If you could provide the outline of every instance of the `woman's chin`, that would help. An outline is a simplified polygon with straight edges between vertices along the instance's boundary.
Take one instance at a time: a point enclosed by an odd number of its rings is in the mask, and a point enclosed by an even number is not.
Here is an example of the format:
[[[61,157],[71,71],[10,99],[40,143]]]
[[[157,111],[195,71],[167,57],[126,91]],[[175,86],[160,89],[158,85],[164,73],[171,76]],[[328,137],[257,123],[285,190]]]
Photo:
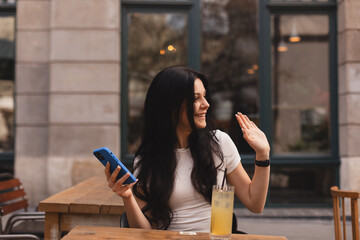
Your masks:
[[[202,129],[206,127],[207,126],[206,122],[204,123],[195,123],[195,124],[197,128],[198,129]]]

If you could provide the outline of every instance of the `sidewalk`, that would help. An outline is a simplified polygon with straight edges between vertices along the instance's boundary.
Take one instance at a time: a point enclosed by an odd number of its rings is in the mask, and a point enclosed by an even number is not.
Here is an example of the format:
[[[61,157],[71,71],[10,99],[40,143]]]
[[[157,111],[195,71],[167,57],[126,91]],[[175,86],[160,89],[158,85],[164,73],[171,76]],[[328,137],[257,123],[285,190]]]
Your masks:
[[[285,236],[290,240],[335,240],[334,234],[333,217],[332,208],[266,208],[262,214],[255,214],[244,208],[233,209],[237,217],[238,225],[239,230],[252,234],[257,234]],[[347,222],[347,236],[351,237],[351,222]]]

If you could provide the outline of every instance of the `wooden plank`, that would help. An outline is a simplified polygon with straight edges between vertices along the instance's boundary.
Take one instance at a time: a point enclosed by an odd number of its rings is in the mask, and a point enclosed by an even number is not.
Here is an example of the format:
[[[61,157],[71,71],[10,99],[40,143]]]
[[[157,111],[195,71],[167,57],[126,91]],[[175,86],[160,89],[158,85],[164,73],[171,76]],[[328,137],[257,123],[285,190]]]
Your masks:
[[[47,212],[69,212],[69,207],[71,203],[76,202],[76,200],[91,192],[94,188],[103,187],[105,180],[97,177],[93,177],[70,188],[54,195],[44,200],[39,203],[39,210]]]
[[[343,239],[345,240],[346,238],[346,222],[345,207],[345,198],[343,197],[341,197],[342,210],[342,214],[343,230]]]
[[[20,186],[21,184],[19,180],[20,179],[14,178],[16,179],[5,180],[7,181],[1,181],[0,184],[0,191],[6,190],[9,189]]]
[[[120,217],[122,216],[113,215],[109,215],[87,214],[83,214],[73,213],[69,214],[61,213],[60,216],[60,231],[69,231],[78,225],[84,225],[101,226],[116,227],[120,227]]]
[[[74,213],[83,213],[96,214],[100,214],[100,205],[101,203],[108,194],[111,193],[110,190],[106,189],[97,189],[95,188],[85,194],[77,199],[70,203],[70,207],[69,212]]]
[[[358,203],[357,199],[351,199],[351,208],[352,226],[352,235],[353,239],[359,239],[359,220],[358,207]]]
[[[45,240],[49,240],[60,239],[59,222],[59,214],[57,213],[50,213],[46,212],[45,215],[44,234],[44,238]]]
[[[26,199],[22,199],[22,200],[15,202],[13,202],[7,205],[3,206],[0,207],[1,215],[3,216],[9,213],[11,213],[18,210],[23,209],[28,207],[28,203]]]
[[[102,227],[96,226],[84,226],[78,225],[70,231],[71,232],[62,239],[67,240],[97,240],[114,239],[115,235],[117,240],[122,240],[165,240],[163,239],[172,240],[176,240],[180,239],[185,240],[206,240],[210,239],[209,233],[196,233],[196,235],[183,234],[177,231],[157,230],[142,229],[126,228]],[[237,234],[232,234],[231,240],[286,240],[286,237],[280,236],[251,235]]]
[[[341,238],[341,233],[340,216],[339,199],[338,197],[334,196],[332,196],[333,202],[333,206],[334,220],[335,238],[336,240],[340,240]]]
[[[91,190],[89,187],[89,191],[85,194],[78,198],[70,204],[70,208],[69,211],[73,213],[81,213],[96,214],[100,214],[101,212],[101,203],[105,201],[114,195],[114,194],[109,187],[108,189],[107,183],[104,178],[98,179],[100,178],[97,178],[92,180],[97,181],[91,184]]]
[[[124,206],[123,199],[115,193],[111,191],[108,197],[102,202],[101,203],[101,213],[104,214],[117,215],[121,215],[124,211]]]
[[[22,197],[26,195],[23,189],[20,189],[12,191],[3,193],[0,194],[0,203],[4,203],[8,201],[16,199]]]
[[[331,190],[331,195],[334,196],[340,197],[351,198],[359,199],[360,197],[360,192],[351,191],[339,190],[337,186],[333,186],[329,189]]]

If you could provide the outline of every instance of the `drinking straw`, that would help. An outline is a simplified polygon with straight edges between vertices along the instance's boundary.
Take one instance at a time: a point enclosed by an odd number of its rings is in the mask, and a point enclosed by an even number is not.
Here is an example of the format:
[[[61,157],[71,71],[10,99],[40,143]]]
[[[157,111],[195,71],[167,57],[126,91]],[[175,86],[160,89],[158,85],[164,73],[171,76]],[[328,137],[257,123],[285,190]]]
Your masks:
[[[227,168],[225,168],[224,177],[223,176],[222,187],[221,188],[223,189],[225,181],[227,170]]]

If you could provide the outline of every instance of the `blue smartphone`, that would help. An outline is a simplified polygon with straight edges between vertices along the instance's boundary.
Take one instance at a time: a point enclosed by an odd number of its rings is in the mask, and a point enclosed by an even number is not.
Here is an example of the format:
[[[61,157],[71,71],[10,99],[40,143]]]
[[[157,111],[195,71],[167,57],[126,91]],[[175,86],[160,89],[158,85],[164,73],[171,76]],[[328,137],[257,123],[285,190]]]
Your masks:
[[[110,162],[110,170],[111,174],[119,165],[121,169],[117,176],[117,180],[123,176],[128,172],[130,172],[130,176],[128,177],[124,183],[125,184],[130,184],[136,181],[136,179],[131,173],[118,159],[112,152],[109,148],[105,147],[97,149],[93,151],[93,153],[98,160],[105,166],[106,166],[107,162]]]

